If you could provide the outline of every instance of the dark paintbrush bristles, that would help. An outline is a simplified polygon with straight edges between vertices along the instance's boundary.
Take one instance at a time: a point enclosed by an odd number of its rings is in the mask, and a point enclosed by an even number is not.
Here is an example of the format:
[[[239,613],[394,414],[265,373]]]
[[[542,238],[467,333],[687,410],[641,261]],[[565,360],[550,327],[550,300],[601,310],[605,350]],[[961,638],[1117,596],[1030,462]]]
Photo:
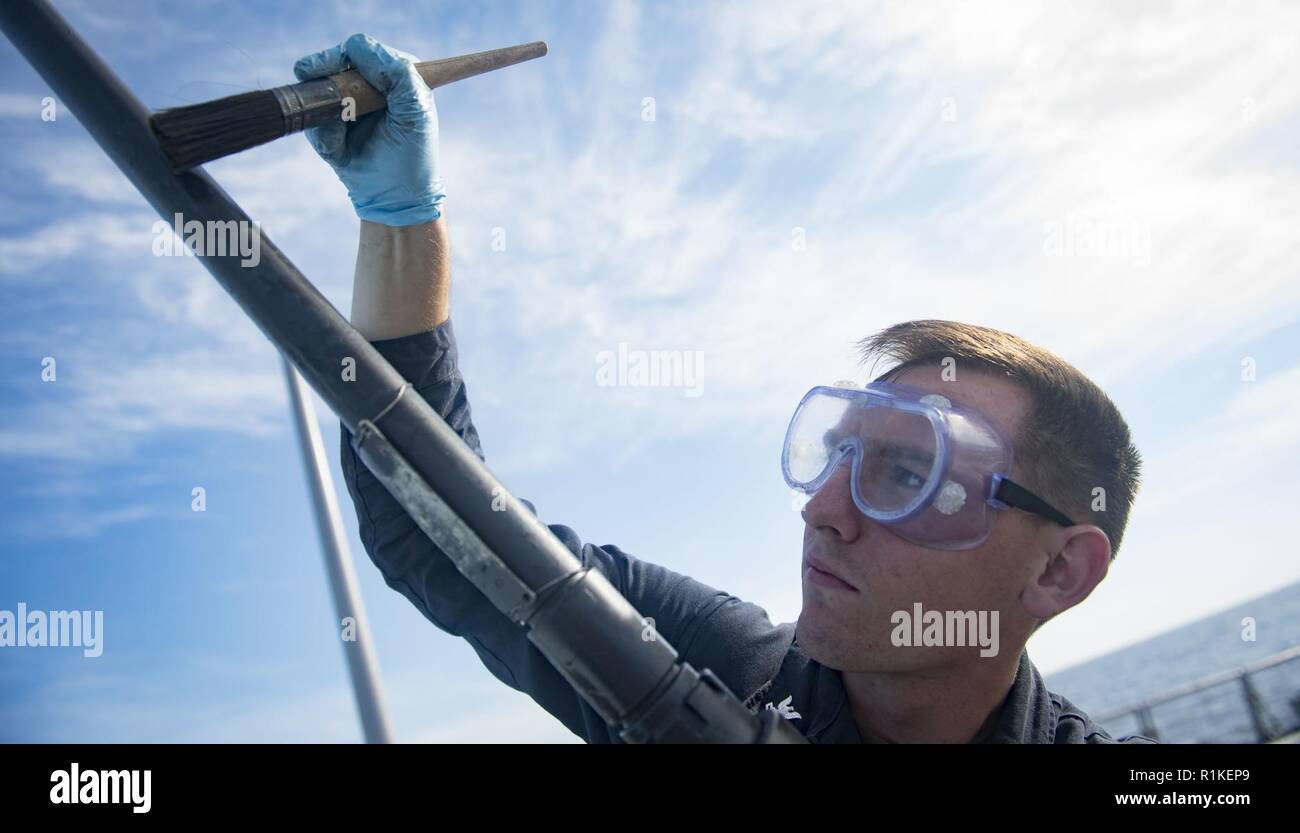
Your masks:
[[[150,122],[162,148],[178,172],[278,138],[285,133],[284,116],[275,95],[268,90],[245,93],[205,103],[159,111],[151,117]]]

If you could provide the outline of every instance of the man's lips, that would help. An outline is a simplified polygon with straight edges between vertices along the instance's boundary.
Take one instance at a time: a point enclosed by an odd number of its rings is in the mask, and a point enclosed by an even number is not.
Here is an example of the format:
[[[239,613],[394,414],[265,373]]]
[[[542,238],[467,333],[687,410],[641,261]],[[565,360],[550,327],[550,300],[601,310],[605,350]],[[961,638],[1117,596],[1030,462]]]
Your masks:
[[[829,570],[822,562],[810,556],[805,556],[804,560],[805,576],[808,581],[826,587],[859,592],[856,587]]]

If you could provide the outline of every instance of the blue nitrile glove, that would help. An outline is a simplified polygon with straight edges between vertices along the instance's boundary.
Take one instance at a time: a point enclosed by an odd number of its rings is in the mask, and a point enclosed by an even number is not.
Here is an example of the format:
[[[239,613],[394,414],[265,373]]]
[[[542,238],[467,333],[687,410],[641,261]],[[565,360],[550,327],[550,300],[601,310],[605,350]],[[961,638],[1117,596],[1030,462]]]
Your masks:
[[[387,109],[359,117],[354,123],[341,122],[307,130],[307,137],[320,156],[331,165],[346,188],[359,218],[387,226],[411,226],[441,217],[440,203],[446,198],[439,173],[438,122],[433,94],[413,66],[415,57],[393,49],[365,35],[357,33],[338,46],[299,59],[293,69],[299,81],[323,77],[354,68],[387,99]]]

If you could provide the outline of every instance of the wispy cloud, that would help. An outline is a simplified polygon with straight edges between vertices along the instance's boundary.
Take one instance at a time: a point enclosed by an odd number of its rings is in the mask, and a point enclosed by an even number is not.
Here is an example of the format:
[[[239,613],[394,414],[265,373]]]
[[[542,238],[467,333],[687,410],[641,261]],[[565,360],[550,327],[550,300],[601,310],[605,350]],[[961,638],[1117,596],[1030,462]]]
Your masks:
[[[1176,24],[1160,13],[1105,9],[1092,16],[1037,4],[1004,8],[849,6],[834,10],[779,3],[766,8],[720,6],[702,26],[685,73],[667,71],[668,56],[637,40],[636,14],[618,7],[592,55],[639,55],[587,80],[593,128],[578,144],[541,141],[548,154],[528,168],[482,151],[456,169],[468,181],[499,184],[530,209],[510,216],[491,198],[467,197],[455,205],[462,293],[458,317],[531,347],[503,352],[487,376],[545,380],[561,406],[542,416],[548,431],[573,443],[605,444],[611,431],[640,438],[781,417],[797,386],[843,371],[852,339],[907,317],[949,317],[1002,327],[1041,342],[1109,384],[1154,377],[1195,349],[1230,345],[1245,328],[1265,332],[1295,319],[1300,307],[1296,238],[1287,220],[1298,171],[1232,152],[1286,128],[1300,101],[1300,84],[1284,73],[1289,59],[1279,28],[1261,35],[1257,19],[1220,9]],[[695,404],[657,398],[647,391],[595,391],[588,372],[594,353],[620,342],[704,350],[710,359],[710,395]],[[1048,224],[1069,222],[1132,235],[1150,243],[1149,259],[1133,255],[1055,256],[1045,249]],[[605,403],[620,416],[579,431],[561,431]],[[510,243],[506,254],[491,251],[487,229],[504,224]],[[641,122],[641,94],[655,94],[658,120]],[[712,112],[699,90],[729,90]],[[792,249],[796,228],[806,233],[807,249]],[[729,100],[762,102],[736,113]]]
[[[185,350],[102,360],[82,354],[81,361],[62,359],[63,374],[73,375],[73,381],[48,383],[71,386],[70,399],[34,402],[21,418],[0,430],[0,455],[87,461],[102,464],[129,453],[136,443],[162,432],[213,431],[264,434],[283,422],[287,407],[283,387],[275,373],[233,365],[227,355],[211,350]]]
[[[46,539],[88,539],[93,538],[113,527],[154,518],[162,514],[159,506],[138,504],[105,509],[99,509],[88,506],[78,510],[66,509],[54,514],[46,513],[25,523],[18,531],[30,536]]]
[[[571,7],[500,7],[500,14],[437,25],[418,10],[379,3],[359,17],[351,3],[291,24],[270,14],[258,23],[262,45],[235,44],[176,22],[166,38],[141,41],[90,3],[68,3],[67,14],[107,44],[116,63],[170,68],[149,103],[175,104],[288,80],[292,59],[363,28],[413,51],[468,51],[541,36],[552,42],[548,59],[438,92],[455,279],[454,312],[476,412],[497,428],[484,442],[515,474],[579,473],[583,460],[655,459],[691,438],[720,445],[778,429],[808,385],[857,375],[851,343],[876,328],[910,318],[946,317],[1005,328],[1070,359],[1139,413],[1150,398],[1188,389],[1188,365],[1204,356],[1235,369],[1247,342],[1300,320],[1300,240],[1294,232],[1300,82],[1292,63],[1300,10],[1292,4],[1257,4],[1249,14],[1228,6],[748,3],[711,6],[605,3],[574,27]],[[0,278],[14,301],[1,343],[15,363],[0,456],[51,467],[66,484],[109,460],[129,460],[147,437],[284,430],[284,403],[275,351],[194,260],[151,257],[151,213],[88,140],[61,134],[60,140],[15,142],[28,186],[44,199],[12,201],[15,214],[0,233]],[[1087,604],[1036,637],[1044,666],[1057,666],[1209,609],[1223,593],[1256,593],[1285,576],[1295,551],[1277,522],[1295,485],[1274,461],[1294,444],[1296,369],[1263,371],[1254,388],[1229,378],[1205,410],[1168,409],[1133,423],[1148,445],[1147,480],[1117,572]],[[357,223],[333,174],[297,136],[212,165],[209,169],[338,308],[347,310]],[[193,721],[192,737],[257,737],[259,727],[286,721],[294,738],[319,730],[354,732],[342,688],[304,704],[255,704],[230,711],[178,708],[170,727]],[[424,740],[505,738],[535,730],[527,702],[467,710],[480,693],[458,689],[406,708]],[[596,355],[619,346],[704,352],[704,397],[645,388],[596,386]],[[797,577],[768,559],[737,567],[717,554],[698,571],[772,603],[776,621],[798,611]],[[1048,229],[1068,225],[1137,236],[1147,253],[1054,254]],[[45,354],[59,357],[60,382],[41,390],[24,374]],[[0,96],[0,118],[30,117],[39,96]],[[101,508],[100,529],[129,524],[140,503]],[[763,552],[770,543],[737,523],[731,550]],[[1207,587],[1223,552],[1250,565]],[[425,696],[420,681],[392,679],[395,699]],[[731,463],[722,453],[697,460],[701,472]],[[652,519],[637,534],[669,546]],[[144,708],[122,719],[138,727],[157,716]],[[1251,495],[1235,505],[1221,490]]]
[[[481,356],[490,369],[481,386],[489,398],[506,375],[561,392],[541,424],[563,443],[605,443],[611,429],[645,438],[736,423],[735,399],[748,403],[741,420],[779,419],[800,384],[847,370],[851,340],[902,317],[947,316],[1000,326],[1039,340],[1108,382],[1158,372],[1179,358],[1191,333],[1200,349],[1230,340],[1245,326],[1267,329],[1294,319],[1300,309],[1296,239],[1286,219],[1298,172],[1232,158],[1231,150],[1283,126],[1300,104],[1300,82],[1289,81],[1279,34],[1259,35],[1254,19],[1212,9],[1176,26],[1157,12],[1088,14],[1013,4],[997,15],[953,5],[903,9],[890,6],[715,8],[699,23],[688,62],[643,39],[650,10],[615,3],[587,63],[607,70],[573,79],[592,128],[575,134],[568,120],[542,122],[524,146],[512,135],[472,135],[443,115],[459,302],[457,315],[470,329],[503,331],[505,348]],[[304,144],[292,140],[219,166],[218,175],[282,244],[312,264],[325,262],[299,240],[331,238],[342,251],[353,227],[340,187]],[[593,384],[596,353],[619,344],[701,350],[710,358],[709,397],[687,404],[642,390],[597,390]],[[6,264],[84,252],[72,240],[107,249],[141,235],[102,215],[73,218],[0,245]],[[1148,233],[1150,263],[1115,257],[1052,257],[1044,253],[1045,224],[1073,219]],[[94,202],[130,202],[119,177],[82,147],[49,153],[41,169],[50,187]],[[137,289],[155,312],[167,314],[185,306],[142,279]],[[621,415],[576,432],[560,428],[584,419],[593,398]],[[319,277],[332,297],[346,297],[347,269],[330,268]],[[201,326],[219,292],[208,282],[198,309],[177,319]],[[643,121],[644,97],[655,99],[656,120]],[[497,227],[506,233],[506,252],[491,248]],[[565,451],[549,443],[537,466]]]

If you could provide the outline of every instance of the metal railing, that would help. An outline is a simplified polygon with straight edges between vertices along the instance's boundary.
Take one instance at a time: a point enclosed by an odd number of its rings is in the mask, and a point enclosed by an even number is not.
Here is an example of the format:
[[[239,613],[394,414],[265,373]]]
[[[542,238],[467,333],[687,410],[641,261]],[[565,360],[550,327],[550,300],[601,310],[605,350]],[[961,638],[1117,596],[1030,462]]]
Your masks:
[[[1269,707],[1257,684],[1256,677],[1262,672],[1300,659],[1300,645],[1249,664],[1210,675],[1118,709],[1100,714],[1096,719],[1099,724],[1106,725],[1115,720],[1133,717],[1137,721],[1139,733],[1157,740],[1161,739],[1154,712],[1156,708],[1204,693],[1223,686],[1237,685],[1249,716],[1251,729],[1257,743],[1266,743],[1300,729],[1300,695],[1293,689],[1290,702],[1295,715],[1289,724],[1279,720]]]

